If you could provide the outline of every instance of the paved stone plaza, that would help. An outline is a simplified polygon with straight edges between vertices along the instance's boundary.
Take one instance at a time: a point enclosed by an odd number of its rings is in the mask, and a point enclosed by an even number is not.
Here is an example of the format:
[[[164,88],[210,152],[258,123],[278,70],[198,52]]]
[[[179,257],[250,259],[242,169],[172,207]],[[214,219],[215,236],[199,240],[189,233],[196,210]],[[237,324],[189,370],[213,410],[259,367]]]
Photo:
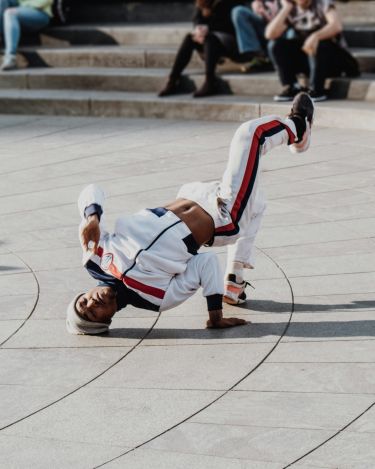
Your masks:
[[[284,147],[263,158],[263,182],[269,202],[266,217],[257,241],[257,268],[247,275],[256,288],[249,291],[250,300],[242,308],[226,307],[226,313],[248,319],[252,324],[229,330],[206,330],[205,302],[200,293],[179,308],[162,314],[128,308],[116,315],[109,335],[100,337],[70,336],[65,329],[65,307],[74,294],[95,284],[81,267],[76,200],[83,185],[97,181],[110,193],[106,208],[110,223],[119,214],[162,205],[174,197],[180,184],[192,180],[213,180],[221,175],[227,156],[230,139],[238,123],[61,117],[0,116],[0,360],[0,468],[75,469],[99,467],[141,469],[251,469],[312,468],[367,469],[375,468],[375,242],[375,135],[372,131],[319,128],[315,130],[312,147],[308,154],[292,155]],[[224,265],[226,252],[217,250]]]

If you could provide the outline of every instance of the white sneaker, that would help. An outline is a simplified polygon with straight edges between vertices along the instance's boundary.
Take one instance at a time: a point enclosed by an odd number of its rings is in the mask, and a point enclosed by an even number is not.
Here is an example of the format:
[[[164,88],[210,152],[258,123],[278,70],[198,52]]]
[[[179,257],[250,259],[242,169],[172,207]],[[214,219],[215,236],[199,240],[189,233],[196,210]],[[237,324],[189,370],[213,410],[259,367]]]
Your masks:
[[[239,305],[245,303],[246,297],[245,289],[248,285],[254,288],[249,282],[245,281],[238,283],[236,280],[236,274],[228,274],[225,284],[225,290],[223,298],[224,302],[231,305]]]
[[[14,55],[6,55],[8,56],[4,56],[2,65],[1,66],[1,70],[4,71],[8,71],[17,69],[17,63],[16,56]]]

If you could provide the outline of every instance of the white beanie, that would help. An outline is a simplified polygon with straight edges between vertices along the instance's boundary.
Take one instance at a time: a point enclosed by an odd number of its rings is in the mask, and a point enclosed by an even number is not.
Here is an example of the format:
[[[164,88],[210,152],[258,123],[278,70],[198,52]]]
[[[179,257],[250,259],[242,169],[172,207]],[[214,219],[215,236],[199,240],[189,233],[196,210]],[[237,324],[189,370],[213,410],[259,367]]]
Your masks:
[[[80,317],[76,309],[76,301],[85,293],[81,293],[77,295],[69,305],[67,309],[66,327],[69,333],[79,335],[86,335],[84,334],[93,335],[100,334],[108,331],[110,323],[104,323],[88,321]]]

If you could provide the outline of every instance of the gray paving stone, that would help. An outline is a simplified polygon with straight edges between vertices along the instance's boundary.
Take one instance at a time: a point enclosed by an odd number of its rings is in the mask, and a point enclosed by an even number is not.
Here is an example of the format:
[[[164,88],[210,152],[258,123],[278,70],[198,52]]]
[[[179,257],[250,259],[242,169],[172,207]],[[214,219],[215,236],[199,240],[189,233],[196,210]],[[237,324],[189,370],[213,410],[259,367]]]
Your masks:
[[[0,368],[0,384],[8,386],[20,386],[41,387],[46,384],[46,376],[48,376],[48,386],[56,387],[61,386],[64,388],[76,388],[85,383],[100,373],[123,356],[131,348],[123,347],[119,348],[103,349],[98,347],[89,349],[70,348],[42,349],[2,349],[0,352],[4,365]]]
[[[262,422],[262,426],[273,428],[304,429],[337,430],[357,416],[374,401],[374,395],[365,395],[306,393],[290,392],[292,393],[268,392],[232,391],[221,399],[218,404],[214,404],[207,409],[191,419],[191,422],[205,424],[245,426],[252,426],[256,422]]]
[[[245,459],[255,459],[256,461],[275,462],[281,467],[330,436],[331,432],[326,430],[318,430],[278,428],[255,426],[251,426],[251,418],[248,426],[222,425],[191,423],[186,423],[147,445],[151,448],[166,451],[176,451],[199,455],[214,455],[222,457]]]
[[[154,389],[145,390],[112,388],[108,389],[84,388],[77,393],[36,415],[4,431],[5,435],[32,436],[38,438],[47,438],[52,434],[58,439],[68,442],[79,441],[83,443],[113,445],[127,447],[133,447],[167,429],[179,421],[183,420],[202,407],[206,405],[219,394],[213,391],[158,390]],[[80,410],[77,414],[77,404]]]
[[[373,339],[369,340],[354,339],[349,342],[346,340],[327,341],[311,342],[313,341],[288,342],[282,341],[273,353],[266,362],[285,363],[369,363],[375,363],[375,351]]]
[[[356,432],[363,434],[363,433],[372,435],[374,438],[375,428],[374,420],[375,410],[373,405],[370,410],[369,410],[355,422],[347,429],[348,435],[351,435]],[[375,403],[375,398],[374,401]]]
[[[283,268],[289,278],[323,275],[358,273],[369,272],[373,270],[372,266],[375,264],[375,255],[370,252],[360,254],[344,254],[340,256],[321,257],[316,256],[313,258],[305,259],[302,263],[300,259],[284,260],[283,264]]]
[[[72,387],[59,386],[55,387],[49,386],[45,383],[41,387],[37,387],[10,385],[0,385],[1,409],[0,407],[1,417],[1,428],[8,426],[30,414],[53,402],[59,397],[72,391]],[[4,430],[2,430],[2,435],[4,434]]]
[[[6,290],[1,292],[0,299],[1,303],[0,316],[1,321],[21,320],[26,318],[30,313],[37,301],[37,297],[31,293],[31,295],[19,293],[13,295],[9,295]]]
[[[375,382],[374,373],[375,363],[270,363],[267,361],[261,366],[261,372],[255,372],[238,385],[237,390],[292,392],[334,393],[371,394],[375,397]],[[271,355],[270,360],[275,359]],[[322,396],[323,401],[326,396]],[[362,359],[366,360],[366,356]]]
[[[304,464],[329,464],[329,467],[338,467],[341,469],[354,469],[352,468],[369,469],[373,468],[374,455],[374,434],[363,434],[342,432],[342,433],[301,461],[302,465],[298,463],[292,467],[300,469],[304,468]]]
[[[29,466],[30,462],[37,467],[41,469],[47,469],[52,466],[64,469],[77,469],[90,468],[104,460],[117,456],[123,449],[112,445],[91,444],[89,443],[85,444],[79,441],[75,442],[67,442],[50,438],[42,439],[32,438],[28,437],[24,438],[0,435],[0,466],[12,469],[18,469]]]
[[[160,389],[190,389],[225,390],[232,386],[260,362],[273,346],[267,343],[247,345],[243,344],[187,345],[183,347],[169,346],[149,346],[151,341],[144,340],[145,345],[138,348],[122,363],[104,376],[93,383],[92,387],[105,388],[112,387],[145,389],[150,387]],[[138,366],[142,362],[142,367]]]
[[[312,244],[293,244],[293,239],[290,245],[286,246],[266,248],[265,252],[269,254],[272,258],[279,260],[283,266],[284,261],[297,261],[299,260],[302,265],[307,259],[318,257],[324,257],[328,258],[334,256],[348,255],[348,256],[357,254],[362,255],[365,253],[371,253],[373,248],[373,239],[360,237],[352,240],[337,240],[320,243],[318,239],[316,243],[313,243],[313,250],[312,248]]]
[[[301,294],[303,290],[305,296],[313,295],[363,293],[365,293],[373,291],[373,281],[375,276],[375,272],[367,272],[365,273],[357,273],[341,275],[323,275],[316,277],[293,278],[293,288],[297,296]]]
[[[1,328],[0,333],[0,344],[1,344],[8,340],[14,333],[22,325],[24,321],[22,320],[1,320],[0,323]]]
[[[256,461],[252,460],[235,458],[188,454],[181,452],[163,451],[147,449],[143,448],[132,452],[107,465],[109,469],[123,468],[126,464],[130,465],[134,469],[143,469],[152,465],[163,467],[163,469],[184,469],[188,467],[193,467],[196,469],[205,469],[213,467],[217,469],[279,469],[279,463]]]

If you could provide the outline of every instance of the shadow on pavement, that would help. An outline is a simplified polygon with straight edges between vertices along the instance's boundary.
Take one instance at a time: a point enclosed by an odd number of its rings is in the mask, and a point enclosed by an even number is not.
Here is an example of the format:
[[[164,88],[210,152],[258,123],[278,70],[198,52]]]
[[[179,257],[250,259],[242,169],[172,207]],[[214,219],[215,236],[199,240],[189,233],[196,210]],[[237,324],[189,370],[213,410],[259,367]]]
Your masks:
[[[174,340],[179,339],[208,340],[258,338],[270,336],[280,336],[285,329],[287,322],[268,323],[255,322],[244,326],[228,329],[217,330],[205,329],[202,324],[202,329],[164,329],[166,328],[155,329],[147,337],[148,341],[167,339]],[[348,338],[375,337],[375,320],[368,320],[354,321],[330,321],[308,322],[292,322],[289,327],[284,337],[305,338]],[[148,331],[143,328],[112,328],[108,335],[108,338],[144,338]]]
[[[19,267],[9,266],[1,266],[0,264],[0,271],[10,271],[23,270]]]
[[[329,304],[313,304],[295,303],[294,308],[296,313],[308,312],[306,313],[315,312],[324,312],[344,310],[367,309],[375,309],[375,301],[363,300],[359,300],[357,301],[353,301],[349,303]],[[269,300],[251,300],[246,304],[238,308],[260,312],[285,313],[289,313],[291,310],[291,302],[280,302]]]

